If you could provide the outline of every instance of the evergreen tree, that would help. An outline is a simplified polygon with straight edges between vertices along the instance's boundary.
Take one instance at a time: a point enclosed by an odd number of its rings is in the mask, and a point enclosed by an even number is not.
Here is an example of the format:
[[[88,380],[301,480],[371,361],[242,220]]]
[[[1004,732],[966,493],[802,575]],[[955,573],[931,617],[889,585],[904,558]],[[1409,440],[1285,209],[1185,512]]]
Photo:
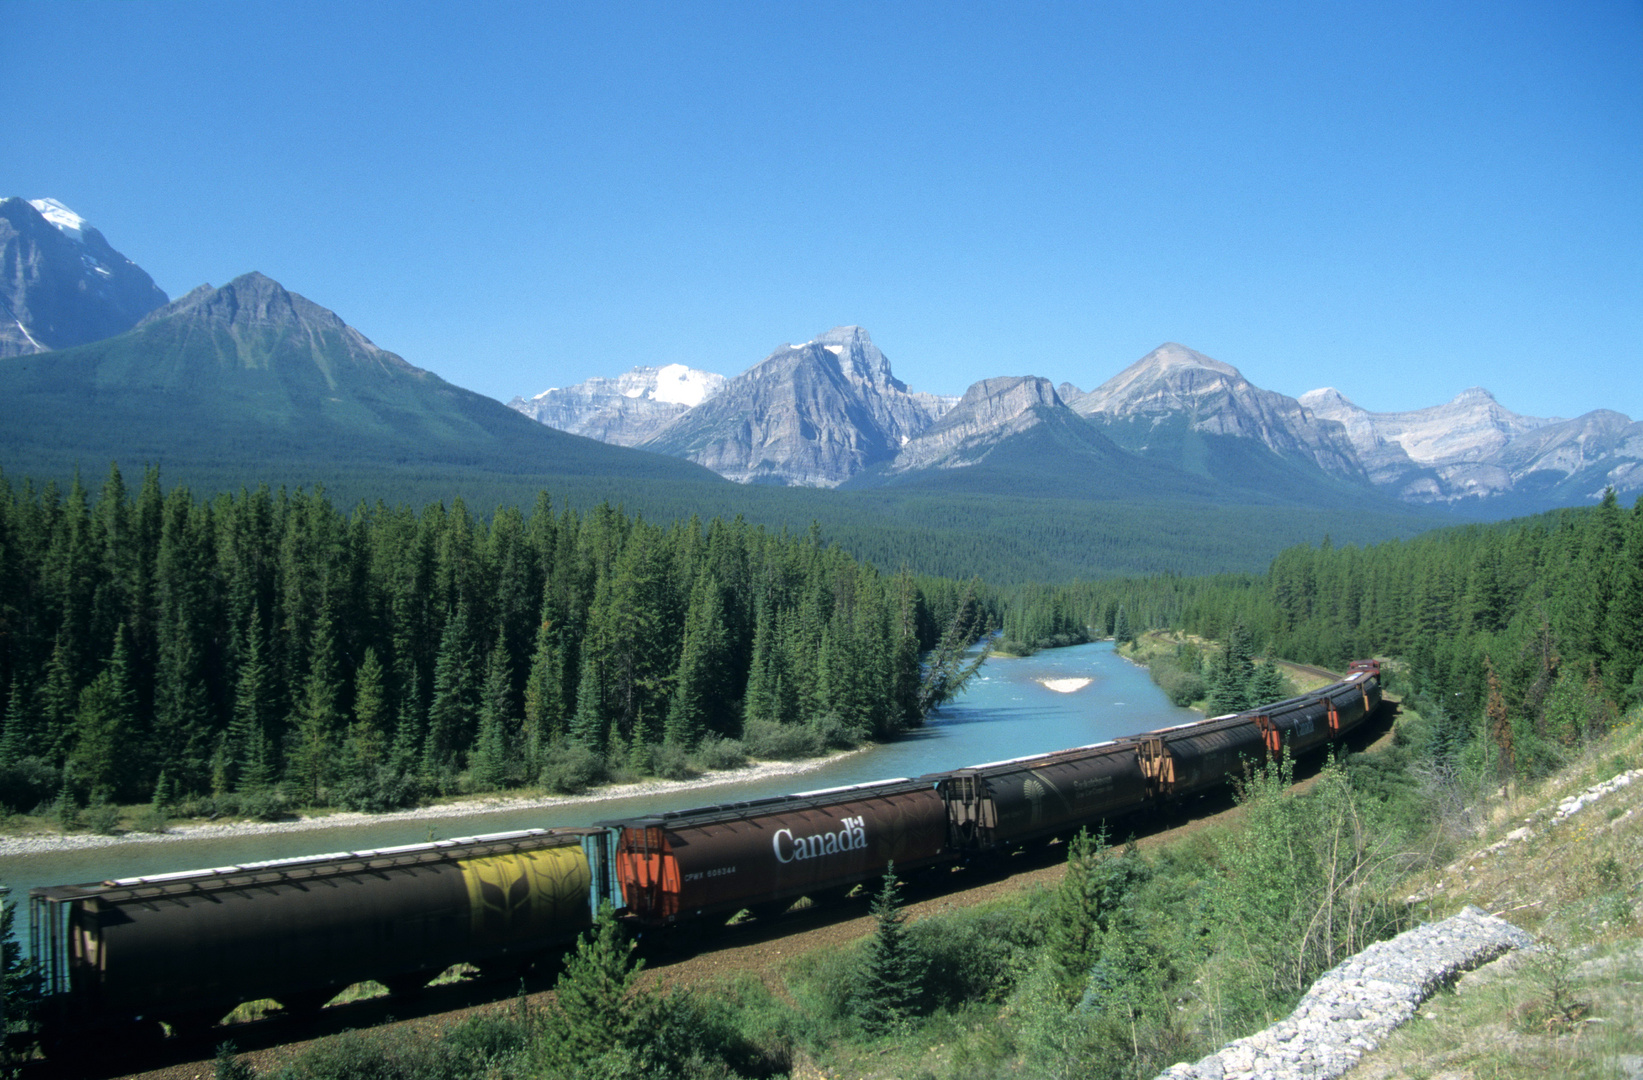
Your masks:
[[[130,784],[134,780],[130,750],[136,733],[135,696],[132,690],[124,629],[116,631],[113,654],[105,668],[81,693],[75,720],[75,743],[71,761],[75,774],[93,796],[118,798],[130,794]]]
[[[524,694],[524,730],[530,775],[535,775],[539,768],[542,748],[564,733],[566,717],[565,702],[565,657],[559,634],[550,619],[545,614],[538,627]]]
[[[1250,685],[1251,708],[1274,703],[1284,699],[1288,694],[1288,683],[1274,658],[1268,657],[1255,667]]]
[[[475,743],[469,758],[470,781],[480,790],[493,790],[502,786],[507,778],[508,728],[511,724],[509,696],[511,684],[505,638],[499,630],[497,642],[488,657]]]
[[[1065,1004],[1070,1006],[1083,993],[1090,971],[1102,953],[1102,939],[1128,896],[1145,880],[1150,872],[1132,843],[1117,855],[1109,848],[1105,826],[1094,836],[1082,828],[1068,846],[1067,869],[1055,893],[1051,909],[1047,953],[1054,970],[1056,984]]]
[[[1241,712],[1257,702],[1252,699],[1251,686],[1254,674],[1253,651],[1249,630],[1240,618],[1231,627],[1220,658],[1211,679],[1209,703],[1210,712],[1214,715]]]
[[[435,669],[433,697],[429,707],[429,728],[425,746],[424,770],[432,776],[455,768],[458,754],[470,744],[476,726],[478,690],[476,675],[477,664],[470,638],[470,611],[464,602],[457,605],[456,612],[444,628]]]
[[[631,956],[637,944],[629,940],[608,903],[601,906],[592,927],[578,940],[574,954],[569,955],[556,985],[551,1038],[546,1041],[557,1066],[568,1071],[610,1051],[628,1046],[636,1035],[649,998],[637,985],[644,963]]]
[[[1135,636],[1132,630],[1125,605],[1120,604],[1116,611],[1113,634],[1116,645],[1134,644]]]
[[[333,772],[333,754],[343,717],[340,703],[342,691],[334,634],[329,616],[322,613],[314,628],[314,640],[309,653],[310,665],[303,692],[292,726],[295,744],[290,764],[294,779],[306,799],[315,806],[320,803],[322,788]]]
[[[274,780],[276,766],[269,738],[269,729],[274,709],[270,684],[271,673],[264,660],[263,639],[258,609],[254,604],[236,685],[232,714],[225,741],[224,755],[229,763],[226,785],[238,790],[258,790],[267,788]]]
[[[875,930],[858,973],[852,1003],[863,1030],[875,1036],[901,1030],[912,1015],[917,998],[922,974],[920,961],[906,936],[900,891],[901,881],[895,876],[893,864],[887,865],[882,885],[872,904],[871,911],[875,921]]]
[[[384,671],[375,647],[367,648],[356,675],[354,701],[354,720],[349,731],[343,766],[345,783],[356,791],[374,784],[378,769],[384,764],[386,723],[388,715],[384,683]]]

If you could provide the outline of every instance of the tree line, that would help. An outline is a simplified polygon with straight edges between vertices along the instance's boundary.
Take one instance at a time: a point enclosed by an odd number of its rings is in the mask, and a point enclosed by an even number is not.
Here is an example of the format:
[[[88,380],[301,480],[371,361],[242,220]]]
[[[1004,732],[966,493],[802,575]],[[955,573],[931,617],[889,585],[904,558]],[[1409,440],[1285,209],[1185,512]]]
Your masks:
[[[291,801],[379,808],[413,802],[427,794],[535,783],[557,757],[581,755],[653,772],[657,755],[760,732],[805,732],[817,743],[887,737],[915,724],[957,684],[964,649],[995,616],[965,583],[881,572],[820,539],[721,519],[657,525],[603,503],[580,513],[540,495],[529,513],[505,506],[487,522],[454,503],[338,510],[321,490],[242,491],[202,501],[149,469],[133,495],[114,466],[95,500],[77,478],[67,492],[0,481],[0,801],[26,812],[46,793],[81,802],[282,790]]]
[[[1177,628],[1221,642],[1248,634],[1243,647],[1340,670],[1349,660],[1371,656],[1396,658],[1391,677],[1422,700],[1422,711],[1438,719],[1446,746],[1491,745],[1503,770],[1533,773],[1553,767],[1567,749],[1603,732],[1620,712],[1643,697],[1643,501],[1625,510],[1610,490],[1598,505],[1500,523],[1438,530],[1413,539],[1365,546],[1296,546],[1279,553],[1266,574],[1188,578],[1165,576],[1066,585],[1061,603],[1110,634],[1120,608],[1136,628]]]

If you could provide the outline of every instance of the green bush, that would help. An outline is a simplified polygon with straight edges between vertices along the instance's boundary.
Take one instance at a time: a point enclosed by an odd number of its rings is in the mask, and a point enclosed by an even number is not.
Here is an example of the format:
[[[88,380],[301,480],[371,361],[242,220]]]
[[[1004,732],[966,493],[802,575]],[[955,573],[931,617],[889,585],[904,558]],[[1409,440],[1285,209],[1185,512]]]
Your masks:
[[[709,734],[701,740],[693,754],[697,762],[704,770],[723,770],[740,768],[746,765],[748,760],[747,749],[740,740],[723,738],[715,734]]]
[[[0,806],[19,812],[50,803],[63,784],[63,774],[43,758],[28,756],[19,759],[14,763],[0,768]]]
[[[100,799],[84,811],[84,818],[87,825],[92,831],[102,835],[113,835],[118,832],[122,814],[118,807],[110,803],[105,799]]]
[[[554,744],[544,755],[544,763],[539,780],[542,787],[561,794],[579,794],[608,777],[607,763],[603,757],[583,744],[569,741]]]
[[[672,743],[664,743],[650,748],[650,771],[659,778],[670,780],[687,780],[699,774],[693,769],[684,748]]]
[[[785,724],[762,720],[751,720],[744,726],[743,739],[750,757],[769,760],[797,760],[819,756],[826,752],[826,744],[817,728],[802,724]]]
[[[1184,668],[1173,658],[1163,656],[1151,661],[1149,675],[1174,706],[1185,707],[1206,697],[1209,691],[1208,683],[1201,674]]]

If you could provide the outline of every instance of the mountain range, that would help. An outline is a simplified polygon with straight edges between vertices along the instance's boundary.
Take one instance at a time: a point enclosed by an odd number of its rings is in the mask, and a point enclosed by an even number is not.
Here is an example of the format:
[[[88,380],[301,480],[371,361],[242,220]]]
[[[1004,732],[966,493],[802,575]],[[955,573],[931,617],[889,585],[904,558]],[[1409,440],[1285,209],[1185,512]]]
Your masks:
[[[1236,368],[1176,343],[1165,343],[1089,392],[1034,376],[983,379],[959,399],[909,392],[860,326],[829,330],[801,346],[785,345],[734,379],[685,369],[704,395],[694,405],[676,401],[666,411],[618,411],[599,398],[600,388],[619,383],[648,390],[650,367],[537,396],[554,402],[553,411],[514,400],[513,407],[566,430],[693,460],[736,482],[853,488],[893,485],[1021,491],[1023,486],[1114,498],[1163,483],[1182,498],[1199,497],[1204,485],[1248,499],[1339,498],[1343,491],[1368,489],[1405,503],[1451,507],[1473,515],[1502,516],[1594,501],[1611,485],[1624,496],[1643,490],[1643,426],[1618,413],[1601,409],[1572,420],[1520,416],[1477,387],[1446,404],[1409,412],[1371,414],[1331,387],[1296,398],[1254,386]]]
[[[5,200],[2,290],[14,354],[0,360],[0,485],[94,480],[113,460],[129,471],[158,465],[167,481],[205,493],[258,485],[323,486],[334,500],[421,504],[460,497],[478,508],[529,504],[544,490],[575,506],[610,501],[659,520],[742,516],[780,528],[817,524],[854,554],[881,566],[997,581],[1063,579],[1096,574],[1260,570],[1282,548],[1329,534],[1343,544],[1414,535],[1452,518],[1434,507],[1458,495],[1491,512],[1517,497],[1527,506],[1582,501],[1608,481],[1630,492],[1638,483],[1636,425],[1612,412],[1566,421],[1514,418],[1484,396],[1451,404],[1466,416],[1493,407],[1481,420],[1363,413],[1338,395],[1303,402],[1252,386],[1233,368],[1178,345],[1164,345],[1089,393],[1030,374],[983,379],[958,398],[916,392],[900,381],[865,329],[846,325],[777,349],[735,378],[663,363],[504,404],[454,385],[377,346],[333,312],[257,272],[171,300],[73,211],[51,201]],[[1466,484],[1482,468],[1502,477],[1485,497]]]

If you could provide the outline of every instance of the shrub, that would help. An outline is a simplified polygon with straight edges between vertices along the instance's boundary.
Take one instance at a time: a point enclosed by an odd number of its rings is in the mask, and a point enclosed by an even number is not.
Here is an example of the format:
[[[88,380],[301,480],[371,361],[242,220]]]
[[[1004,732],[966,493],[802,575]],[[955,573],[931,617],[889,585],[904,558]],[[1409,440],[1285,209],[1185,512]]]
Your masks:
[[[50,803],[63,784],[63,775],[44,758],[30,756],[21,758],[12,764],[0,769],[0,805],[16,811],[37,807],[43,803]]]
[[[748,753],[754,758],[778,760],[794,760],[819,756],[825,752],[826,746],[818,730],[805,724],[783,724],[771,721],[753,720],[746,724],[743,734]]]
[[[548,749],[539,781],[542,787],[563,794],[578,794],[607,777],[607,766],[603,757],[583,744],[575,742],[558,742]]]
[[[402,770],[388,764],[383,764],[364,774],[349,777],[335,790],[335,803],[344,809],[371,812],[381,812],[419,805],[422,798],[422,787],[420,779],[411,769]]]
[[[740,740],[723,738],[715,734],[709,734],[702,739],[694,753],[695,759],[702,768],[708,770],[721,770],[741,768],[747,764],[748,756],[746,748]]]
[[[684,780],[698,775],[691,766],[684,749],[675,743],[664,743],[651,748],[650,757],[650,771],[658,777],[669,780]]]
[[[121,819],[121,813],[118,807],[110,803],[105,798],[101,798],[84,812],[84,816],[87,826],[95,832],[102,835],[113,835],[117,833]]]
[[[1183,708],[1206,697],[1209,691],[1208,684],[1202,675],[1183,667],[1171,657],[1159,657],[1151,662],[1149,674],[1173,705]]]

